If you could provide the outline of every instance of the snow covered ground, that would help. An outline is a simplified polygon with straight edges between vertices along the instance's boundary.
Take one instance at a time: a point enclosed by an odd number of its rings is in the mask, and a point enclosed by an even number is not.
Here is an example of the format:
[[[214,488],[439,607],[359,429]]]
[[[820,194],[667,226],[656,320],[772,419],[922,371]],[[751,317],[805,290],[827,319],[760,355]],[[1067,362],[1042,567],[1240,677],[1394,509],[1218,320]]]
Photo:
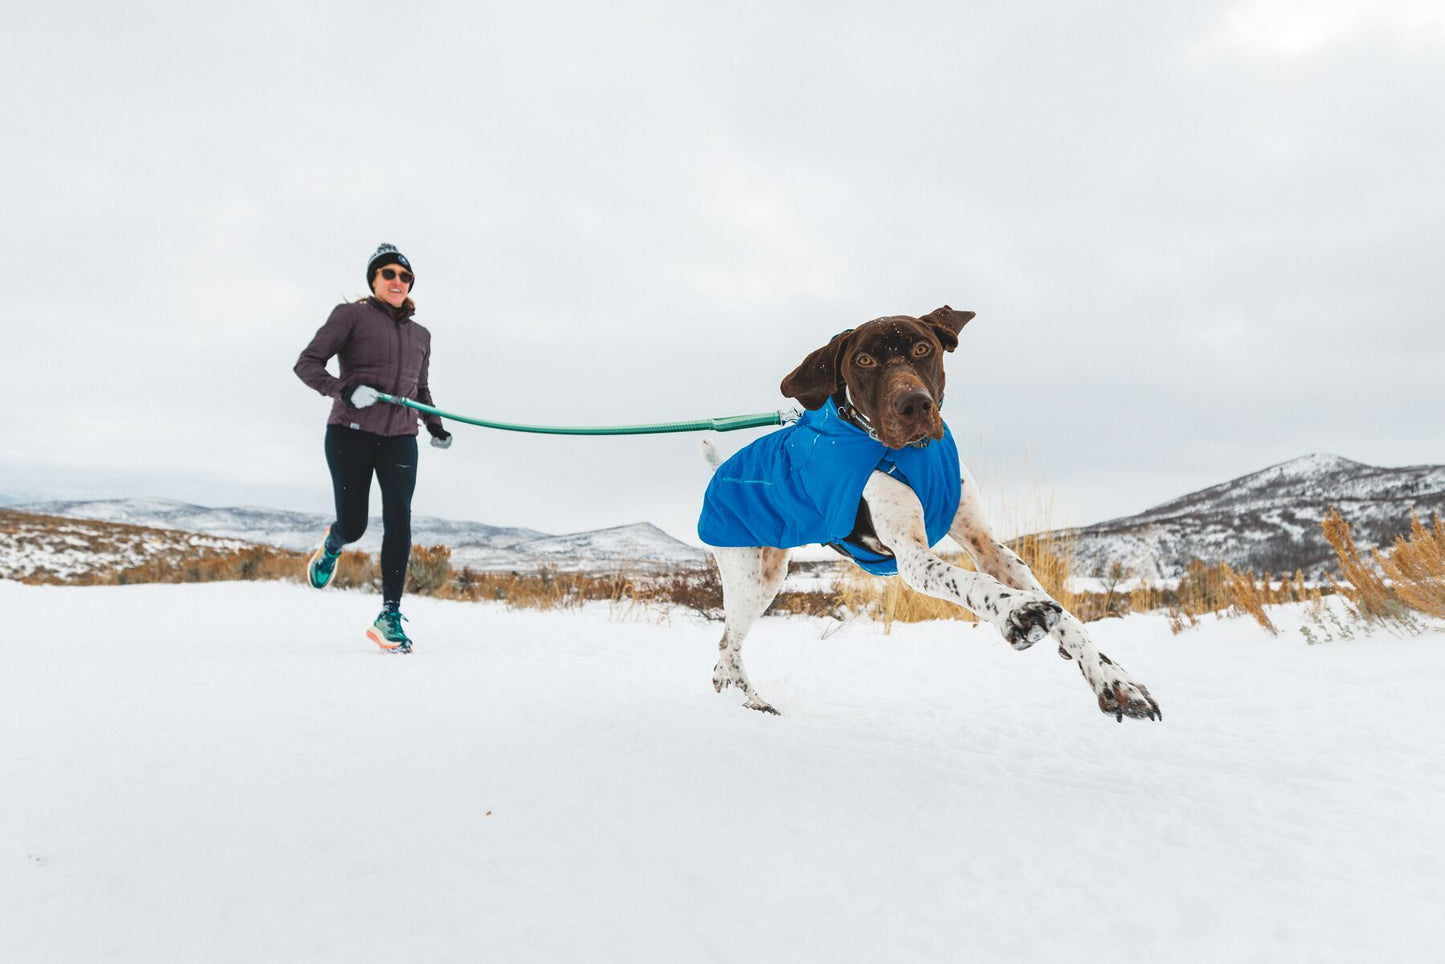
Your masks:
[[[1298,610],[1279,616],[1285,634],[1272,640],[1248,620],[1213,621],[1173,638],[1159,616],[1092,624],[1096,640],[1160,698],[1164,723],[1116,722],[1098,713],[1078,672],[1044,645],[1016,654],[990,630],[949,623],[899,627],[886,638],[872,625],[769,617],[745,651],[754,683],[785,715],[757,715],[709,687],[718,628],[677,616],[669,625],[612,619],[605,608],[551,615],[416,598],[406,605],[417,654],[383,656],[361,637],[375,611],[372,597],[277,584],[55,588],[0,582],[7,631],[0,645],[0,961],[1055,961],[1099,958],[1172,961],[1428,961],[1445,948],[1445,705],[1445,633],[1304,644]]]

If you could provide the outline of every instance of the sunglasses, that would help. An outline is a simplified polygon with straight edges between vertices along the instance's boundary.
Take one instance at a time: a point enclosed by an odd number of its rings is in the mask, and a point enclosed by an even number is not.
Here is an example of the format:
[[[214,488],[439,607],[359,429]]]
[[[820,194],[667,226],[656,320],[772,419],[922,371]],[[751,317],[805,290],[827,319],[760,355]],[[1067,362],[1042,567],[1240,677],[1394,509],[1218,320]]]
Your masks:
[[[408,285],[412,284],[414,277],[410,272],[404,271],[399,272],[394,269],[388,268],[383,268],[380,272],[384,280],[390,281],[395,279],[399,276],[401,281]]]

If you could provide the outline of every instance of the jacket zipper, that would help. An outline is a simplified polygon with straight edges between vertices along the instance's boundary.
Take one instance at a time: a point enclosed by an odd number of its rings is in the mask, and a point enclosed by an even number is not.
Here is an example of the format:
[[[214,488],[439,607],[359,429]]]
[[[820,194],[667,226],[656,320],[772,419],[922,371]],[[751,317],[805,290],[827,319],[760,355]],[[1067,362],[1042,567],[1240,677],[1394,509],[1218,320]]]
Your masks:
[[[393,381],[392,395],[400,395],[402,386],[400,381],[404,366],[404,354],[403,339],[400,322],[393,317],[392,322],[396,338],[397,353],[396,358],[396,371]],[[393,411],[388,414],[388,430],[394,427],[392,423],[397,415],[407,410],[399,406],[393,406]]]

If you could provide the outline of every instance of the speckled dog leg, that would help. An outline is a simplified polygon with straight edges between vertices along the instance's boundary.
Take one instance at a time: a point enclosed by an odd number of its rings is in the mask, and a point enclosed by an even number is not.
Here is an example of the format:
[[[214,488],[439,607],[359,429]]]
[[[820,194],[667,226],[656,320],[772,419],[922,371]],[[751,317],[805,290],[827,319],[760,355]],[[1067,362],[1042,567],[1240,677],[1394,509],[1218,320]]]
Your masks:
[[[758,695],[748,677],[741,658],[741,646],[748,633],[776,595],[786,575],[789,551],[775,548],[742,547],[711,549],[718,563],[723,588],[725,623],[724,633],[719,644],[720,654],[713,673],[713,685],[718,692],[729,686],[736,687],[746,695],[745,707],[776,715],[776,710]]]
[[[928,547],[922,506],[910,487],[893,478],[875,471],[862,492],[879,538],[894,553],[902,579],[911,587],[930,596],[958,603],[995,626],[1014,649],[1026,649],[1050,632],[1063,614],[1062,608],[1042,591],[1007,587],[989,575],[952,566],[938,556]]]
[[[1132,679],[1121,666],[1096,649],[1079,619],[1065,611],[1052,632],[1058,643],[1060,656],[1076,662],[1083,676],[1095,693],[1100,710],[1121,720],[1126,717],[1162,720],[1162,711],[1145,686]],[[960,503],[949,533],[973,559],[978,570],[991,575],[1006,586],[1031,590],[1042,590],[1036,577],[1015,553],[994,538],[985,518],[977,485],[965,467],[962,472]]]

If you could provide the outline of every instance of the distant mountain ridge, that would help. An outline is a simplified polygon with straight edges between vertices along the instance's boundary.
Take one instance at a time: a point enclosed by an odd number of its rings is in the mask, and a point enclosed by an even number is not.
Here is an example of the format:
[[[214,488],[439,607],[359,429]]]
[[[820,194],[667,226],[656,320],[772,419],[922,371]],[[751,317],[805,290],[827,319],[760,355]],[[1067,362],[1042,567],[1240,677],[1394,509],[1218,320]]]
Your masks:
[[[1313,576],[1333,567],[1335,557],[1319,526],[1329,508],[1337,508],[1351,527],[1357,544],[1387,546],[1408,529],[1412,509],[1428,521],[1433,511],[1445,515],[1445,465],[1427,465],[1392,468],[1373,466],[1328,454],[1310,454],[1189,494],[1136,514],[1058,533],[1072,539],[1074,570],[1081,575],[1103,575],[1117,561],[1127,572],[1149,578],[1178,577],[1192,559],[1281,574],[1301,569]]]
[[[692,568],[706,565],[703,552],[676,539],[647,522],[563,535],[553,535],[530,529],[416,516],[412,521],[414,545],[444,544],[450,548],[454,568],[470,567],[479,570],[530,570],[544,564],[568,571],[595,571],[619,568]],[[173,500],[132,498],[110,500],[33,502],[12,506],[16,511],[208,534],[215,537],[308,552],[318,544],[331,516],[257,507],[205,507]],[[379,550],[383,528],[380,518],[371,518],[365,536],[352,547],[373,553]]]
[[[1428,520],[1433,511],[1445,515],[1445,465],[1380,468],[1329,454],[1310,454],[1188,494],[1133,515],[1046,535],[1065,537],[1072,543],[1073,569],[1077,575],[1103,575],[1117,561],[1128,573],[1152,579],[1178,577],[1193,559],[1282,574],[1301,569],[1315,577],[1334,567],[1334,554],[1318,526],[1329,508],[1337,507],[1351,526],[1358,545],[1388,545],[1408,528],[1412,509]],[[456,569],[531,571],[544,564],[566,571],[595,572],[626,568],[645,571],[706,566],[706,554],[646,522],[557,536],[528,529],[414,516],[412,541],[419,545],[446,544]],[[254,507],[211,508],[164,499],[120,499],[95,501],[31,502],[12,507],[19,511],[196,533],[307,552],[318,543],[330,516]],[[374,517],[357,548],[371,552],[379,550],[382,522]]]

